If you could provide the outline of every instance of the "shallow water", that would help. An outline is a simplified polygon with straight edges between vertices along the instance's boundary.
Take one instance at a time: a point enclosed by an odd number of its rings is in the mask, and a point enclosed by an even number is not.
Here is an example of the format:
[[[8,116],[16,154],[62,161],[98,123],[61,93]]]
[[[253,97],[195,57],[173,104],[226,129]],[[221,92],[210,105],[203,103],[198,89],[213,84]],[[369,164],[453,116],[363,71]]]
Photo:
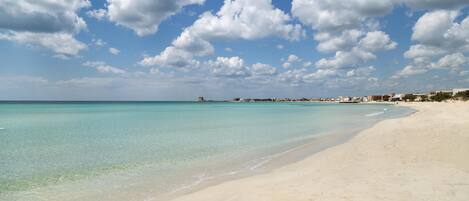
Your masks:
[[[0,103],[0,200],[130,200],[159,200],[159,196],[175,193],[193,188],[203,182],[217,177],[241,175],[247,172],[254,172],[298,146],[321,136],[347,134],[368,126],[379,120],[401,116],[409,113],[410,109],[388,105],[373,105],[310,103],[236,103],[220,102],[206,103],[184,102],[131,102],[119,103],[93,102],[75,103]]]

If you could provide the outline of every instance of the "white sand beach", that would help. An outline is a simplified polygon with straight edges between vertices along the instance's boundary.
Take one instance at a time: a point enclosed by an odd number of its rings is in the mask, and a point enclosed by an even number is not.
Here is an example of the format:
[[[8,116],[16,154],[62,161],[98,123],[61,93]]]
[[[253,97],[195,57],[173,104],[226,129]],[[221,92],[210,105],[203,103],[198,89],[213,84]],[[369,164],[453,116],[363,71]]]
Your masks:
[[[407,103],[403,105],[415,108],[417,112],[404,118],[385,120],[362,132],[348,142],[326,149],[303,160],[263,174],[241,179],[230,181],[201,190],[175,199],[179,201],[207,201],[214,200],[238,201],[316,201],[320,200],[335,201],[373,201],[377,200],[414,201],[469,201],[469,103],[455,102],[457,103]]]

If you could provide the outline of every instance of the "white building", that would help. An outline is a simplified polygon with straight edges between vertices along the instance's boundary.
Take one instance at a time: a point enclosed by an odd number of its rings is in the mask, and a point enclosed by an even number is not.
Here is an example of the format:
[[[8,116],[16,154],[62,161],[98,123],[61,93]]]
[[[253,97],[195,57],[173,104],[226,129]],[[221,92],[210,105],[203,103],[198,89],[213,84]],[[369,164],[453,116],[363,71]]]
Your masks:
[[[452,96],[454,96],[458,93],[460,92],[469,91],[469,88],[460,88],[458,89],[453,89],[452,92]]]

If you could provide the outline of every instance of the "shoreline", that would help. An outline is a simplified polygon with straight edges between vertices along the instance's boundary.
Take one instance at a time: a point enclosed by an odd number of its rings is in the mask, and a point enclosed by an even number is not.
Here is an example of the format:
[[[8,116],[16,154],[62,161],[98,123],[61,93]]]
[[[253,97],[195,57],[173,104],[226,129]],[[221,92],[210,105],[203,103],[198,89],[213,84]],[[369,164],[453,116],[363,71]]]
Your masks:
[[[322,149],[300,160],[263,173],[227,181],[216,184],[178,196],[174,200],[248,200],[340,200],[374,200],[378,199],[401,200],[419,200],[430,193],[426,191],[420,192],[406,192],[407,196],[401,196],[398,186],[393,189],[397,195],[389,195],[385,193],[370,192],[366,189],[382,188],[382,186],[393,185],[393,183],[387,184],[374,181],[378,178],[383,177],[388,178],[378,169],[374,170],[377,175],[364,176],[363,170],[357,174],[353,171],[345,169],[351,175],[345,175],[336,167],[352,167],[358,163],[363,168],[372,170],[384,162],[403,162],[392,158],[393,160],[387,161],[382,158],[373,158],[375,161],[363,161],[359,158],[369,155],[373,156],[371,150],[362,150],[362,146],[368,146],[376,148],[377,152],[386,155],[394,153],[384,153],[382,143],[373,133],[379,133],[382,137],[389,138],[394,141],[399,141],[398,137],[393,136],[391,132],[414,134],[405,128],[409,121],[421,120],[413,123],[429,126],[422,119],[422,115],[440,110],[444,113],[444,109],[434,107],[445,107],[457,111],[454,107],[459,106],[467,110],[458,115],[469,118],[469,103],[406,103],[395,105],[399,107],[404,106],[417,110],[410,114],[399,118],[382,120],[362,129],[343,142]],[[460,178],[466,178],[466,184],[462,185],[463,190],[457,195],[462,194],[465,199],[469,198],[469,160],[458,158],[465,165]],[[370,180],[377,183],[372,184],[349,180],[355,177],[366,181]],[[448,114],[444,114],[447,119],[440,117],[442,121],[450,120],[442,123],[450,124],[445,126],[451,127],[451,119]],[[329,186],[336,186],[329,189],[317,184],[322,180]],[[396,126],[403,122],[404,129],[390,127],[389,123]],[[385,168],[388,173],[401,173],[396,169]],[[424,183],[424,186],[438,186],[440,183]],[[463,200],[456,196],[445,200]],[[345,191],[337,186],[343,186],[353,191]],[[469,140],[461,140],[465,146],[469,145]],[[342,157],[346,156],[351,157],[340,160],[333,156]],[[469,119],[468,124],[463,130],[467,133],[469,129]],[[463,148],[465,153],[469,153],[469,148]],[[380,130],[389,129],[391,133]],[[406,179],[401,177],[394,178],[389,179]],[[329,177],[336,178],[331,182]],[[384,147],[389,152],[390,147]],[[437,173],[435,177],[441,179]],[[355,158],[356,162],[349,159]],[[424,142],[426,139],[418,139]],[[410,155],[414,153],[404,153]],[[372,163],[365,165],[363,163]],[[400,168],[406,169],[406,166]]]
[[[365,130],[366,130],[383,121],[402,118],[412,115],[417,111],[410,107],[393,103],[379,103],[371,102],[369,103],[361,103],[356,105],[366,105],[370,104],[375,105],[392,105],[395,107],[406,107],[409,111],[400,115],[397,117],[388,117],[356,127],[349,131],[341,130],[334,131],[303,139],[301,143],[296,143],[286,150],[279,153],[275,153],[264,157],[270,157],[274,155],[280,155],[272,158],[267,163],[263,164],[257,169],[253,171],[242,171],[232,175],[222,175],[210,177],[206,180],[197,181],[188,187],[183,190],[157,196],[158,200],[172,200],[202,191],[205,189],[222,184],[227,182],[239,180],[266,174],[289,165],[300,162],[312,156],[332,147],[338,146],[349,141]],[[248,161],[246,164],[248,163],[253,161]]]

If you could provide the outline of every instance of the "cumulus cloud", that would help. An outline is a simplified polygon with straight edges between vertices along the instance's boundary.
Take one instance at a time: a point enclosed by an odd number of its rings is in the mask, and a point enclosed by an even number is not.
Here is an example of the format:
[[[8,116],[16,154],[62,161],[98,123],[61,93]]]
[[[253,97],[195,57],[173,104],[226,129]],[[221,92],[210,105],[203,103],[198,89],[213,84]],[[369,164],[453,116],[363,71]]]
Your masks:
[[[47,49],[55,53],[55,57],[66,58],[77,55],[80,51],[86,48],[85,44],[75,39],[73,36],[81,30],[86,29],[86,22],[76,14],[80,9],[85,8],[90,6],[90,2],[86,0],[54,1],[53,0],[3,0],[0,5],[0,34],[0,39],[7,40],[30,46],[38,47]]]
[[[98,10],[89,12],[89,15],[98,18],[102,18],[103,15],[106,15],[110,21],[128,28],[132,29],[137,35],[142,36],[152,34],[156,32],[160,23],[171,16],[179,12],[184,6],[193,5],[199,5],[203,4],[205,0],[161,0],[157,1],[151,0],[108,0],[107,5],[107,10]]]
[[[82,64],[84,66],[95,68],[98,72],[103,73],[124,74],[127,72],[125,70],[115,67],[109,65],[102,61],[89,61]]]
[[[146,66],[173,67],[176,68],[191,69],[199,67],[200,62],[194,59],[193,60],[193,55],[189,52],[176,48],[171,46],[171,47],[166,48],[161,54],[154,57],[146,57],[141,61],[140,62],[141,65]]]
[[[92,41],[93,45],[97,46],[98,47],[104,47],[106,44],[106,42],[101,39],[97,39],[93,38]]]
[[[278,76],[279,81],[288,83],[292,85],[298,85],[304,82],[304,78],[307,73],[307,70],[305,69],[293,69],[280,73]]]
[[[292,54],[290,54],[286,60],[282,65],[284,68],[289,68],[295,63],[301,62],[303,60],[296,55]]]
[[[293,54],[292,54],[288,56],[287,61],[288,62],[292,63],[295,62],[300,62],[301,60],[299,57]]]
[[[0,5],[0,28],[20,32],[24,31],[31,32],[49,33],[64,32],[76,32],[86,27],[86,24],[84,20],[78,16],[76,12],[82,8],[90,6],[89,1],[77,0],[64,1],[44,0],[3,0]]]
[[[349,29],[355,29],[360,27],[364,21],[369,20],[369,17],[380,16],[389,13],[393,7],[393,0],[382,0],[378,1],[372,0],[360,0],[338,1],[308,0],[294,0],[292,3],[292,14],[300,19],[304,23],[321,32],[327,32],[327,33]]]
[[[293,16],[297,17],[302,23],[309,26],[315,31],[314,38],[318,43],[316,48],[319,52],[326,53],[335,53],[334,56],[327,58],[322,58],[315,62],[317,70],[306,77],[316,80],[325,77],[331,77],[344,80],[361,78],[369,75],[372,71],[368,68],[361,67],[367,62],[377,58],[374,52],[394,49],[398,45],[384,32],[379,30],[380,27],[376,17],[385,15],[391,12],[396,3],[396,0],[385,0],[379,1],[367,0],[334,1],[312,0],[293,0],[291,12]]]
[[[185,64],[196,56],[203,56],[212,54],[215,50],[210,41],[217,39],[240,39],[251,40],[263,38],[270,36],[278,36],[290,40],[299,40],[303,33],[301,25],[295,24],[290,24],[291,19],[289,15],[278,9],[272,5],[270,0],[260,0],[256,1],[242,0],[226,0],[224,4],[216,14],[209,12],[204,13],[189,27],[184,30],[179,37],[174,40],[171,45],[158,55],[144,58],[141,64],[149,66],[184,66],[182,65],[171,65],[172,63]]]
[[[363,67],[355,69],[353,69],[347,72],[346,75],[348,77],[367,77],[373,72],[376,70],[373,66],[368,66],[370,67]]]
[[[261,63],[256,63],[252,65],[250,70],[253,75],[258,76],[263,76],[267,75],[268,76],[273,75],[277,73],[277,69],[274,67],[270,65]]]
[[[337,51],[334,57],[333,58],[325,59],[326,58],[321,59],[315,63],[316,67],[319,68],[331,68],[336,69],[349,68],[354,67],[363,61],[367,61],[371,60],[376,59],[376,56],[370,52],[364,51],[358,48],[355,48],[350,51]]]
[[[111,47],[108,49],[109,53],[110,53],[114,55],[116,55],[120,54],[120,50],[116,48]]]
[[[360,30],[354,29],[350,29],[352,30],[345,30],[339,35],[335,36],[329,33],[325,32],[320,33],[316,34],[315,39],[320,42],[318,46],[317,45],[317,50],[321,52],[333,52],[346,49],[349,49],[353,47],[357,44],[359,38],[363,36],[364,32]]]
[[[106,18],[107,14],[107,10],[103,9],[99,9],[95,10],[90,10],[85,13],[90,17],[94,18],[98,20],[102,20]]]
[[[211,72],[216,76],[227,77],[244,77],[249,76],[249,74],[248,70],[244,64],[244,60],[242,58],[238,57],[218,57],[213,61],[211,60],[207,62],[207,66],[209,67]]]
[[[402,77],[424,73],[431,69],[453,69],[460,70],[464,60],[465,54],[469,48],[469,21],[468,17],[458,22],[458,18],[462,14],[456,10],[468,5],[468,0],[450,0],[446,1],[432,0],[386,0],[382,1],[366,0],[334,1],[310,0],[293,0],[291,12],[293,16],[297,17],[302,23],[311,27],[315,32],[314,38],[318,43],[317,50],[326,53],[336,52],[332,58],[323,58],[314,63],[318,69],[337,69],[341,75],[345,69],[350,69],[348,74],[355,74],[360,66],[367,62],[376,58],[375,52],[394,49],[398,45],[384,32],[379,30],[380,26],[376,18],[390,13],[396,5],[404,5],[413,9],[428,10],[416,23],[413,29],[412,40],[418,43],[411,46],[404,56],[412,60],[411,64],[407,65],[404,69],[396,73],[394,77]]]
[[[469,62],[469,57],[464,56],[462,53],[453,53],[455,54],[450,54],[443,57],[439,59],[436,63],[432,63],[430,66],[432,67],[430,68],[445,69],[454,69],[452,70],[458,69]]]
[[[422,74],[428,71],[428,70],[424,68],[418,67],[411,65],[407,65],[409,66],[405,66],[404,69],[403,69],[395,74],[392,78],[394,78],[409,77],[407,76]]]
[[[82,50],[86,48],[85,44],[75,39],[71,34],[65,33],[45,33],[23,32],[19,32],[11,31],[4,33],[0,33],[0,39],[12,41],[30,46],[42,48],[52,50],[55,54],[56,57],[63,58],[68,58],[76,55]]]
[[[397,45],[397,43],[391,40],[389,36],[385,33],[381,31],[374,31],[372,32],[368,32],[365,37],[361,39],[359,43],[361,47],[362,47],[367,50],[372,51],[387,50],[394,49]]]
[[[467,67],[467,58],[465,55],[469,50],[469,17],[466,17],[459,22],[457,20],[460,13],[454,10],[435,10],[427,12],[418,19],[413,28],[412,38],[417,44],[412,45],[404,54],[405,57],[411,59],[411,63],[395,74],[394,78],[407,77],[413,75],[422,74],[427,72],[432,69],[448,69],[452,71],[461,71],[463,67]]]
[[[412,40],[417,41],[429,45],[439,46],[443,45],[444,41],[440,40],[444,38],[446,33],[453,25],[454,20],[458,15],[458,11],[438,10],[432,12],[428,12],[421,16],[413,27]]]

